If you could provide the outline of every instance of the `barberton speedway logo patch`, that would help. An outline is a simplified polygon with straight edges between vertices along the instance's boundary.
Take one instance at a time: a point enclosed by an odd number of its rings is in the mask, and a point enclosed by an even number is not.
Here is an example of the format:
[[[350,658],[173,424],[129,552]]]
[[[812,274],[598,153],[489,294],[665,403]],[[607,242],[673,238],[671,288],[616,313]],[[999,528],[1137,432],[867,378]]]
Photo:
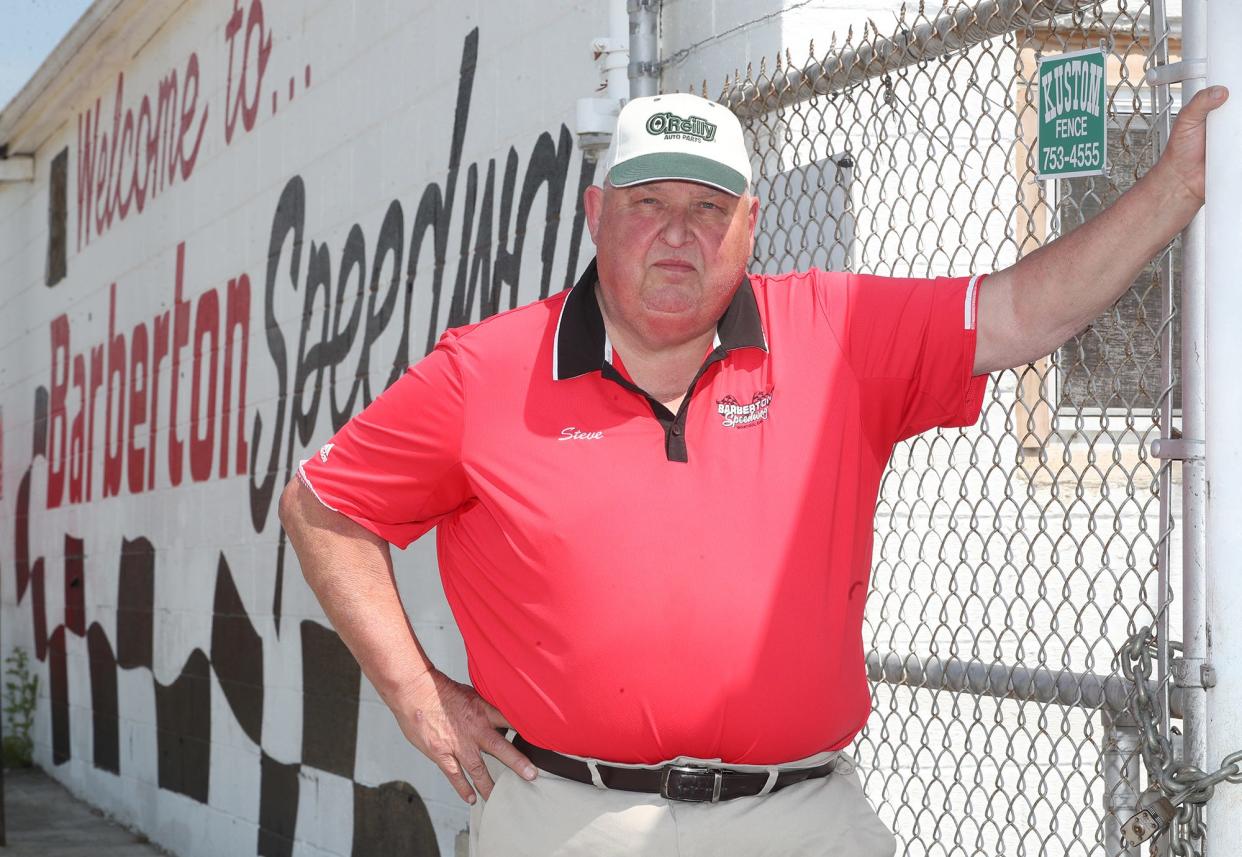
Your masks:
[[[728,395],[717,402],[717,411],[723,418],[722,423],[723,427],[746,428],[757,425],[768,419],[773,394],[772,390],[756,392],[749,404],[744,404],[732,395]]]

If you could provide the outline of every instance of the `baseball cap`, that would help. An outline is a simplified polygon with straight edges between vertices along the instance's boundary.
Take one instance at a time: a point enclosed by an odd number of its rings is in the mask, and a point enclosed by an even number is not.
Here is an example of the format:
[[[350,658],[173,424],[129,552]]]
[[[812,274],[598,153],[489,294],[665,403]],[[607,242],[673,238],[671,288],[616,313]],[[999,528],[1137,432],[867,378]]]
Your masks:
[[[625,187],[654,181],[669,180],[691,181],[711,186],[736,196],[745,193],[751,180],[751,166],[740,123],[727,107],[691,94],[674,93],[631,99],[620,111],[607,160],[606,177],[614,187]]]

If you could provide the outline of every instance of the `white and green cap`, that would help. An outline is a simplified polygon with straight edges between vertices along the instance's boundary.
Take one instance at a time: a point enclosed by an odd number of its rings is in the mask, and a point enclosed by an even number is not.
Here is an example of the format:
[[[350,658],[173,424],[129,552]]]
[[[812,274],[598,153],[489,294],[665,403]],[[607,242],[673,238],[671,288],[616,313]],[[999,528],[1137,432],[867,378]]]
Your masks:
[[[691,181],[711,186],[736,196],[746,193],[751,177],[751,166],[739,121],[727,107],[690,94],[676,93],[631,99],[620,112],[606,163],[608,182],[617,188],[663,180]]]

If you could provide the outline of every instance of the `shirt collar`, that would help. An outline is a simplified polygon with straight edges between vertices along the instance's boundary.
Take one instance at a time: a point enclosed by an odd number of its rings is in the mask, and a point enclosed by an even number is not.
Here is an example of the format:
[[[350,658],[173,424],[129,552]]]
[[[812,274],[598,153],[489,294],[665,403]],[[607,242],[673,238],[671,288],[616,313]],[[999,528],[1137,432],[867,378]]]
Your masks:
[[[596,292],[598,282],[597,263],[594,258],[563,302],[556,330],[553,359],[553,380],[564,380],[600,370],[612,357]],[[743,275],[731,301],[718,322],[715,345],[729,351],[740,348],[753,347],[767,351],[766,340],[754,292],[748,276]]]

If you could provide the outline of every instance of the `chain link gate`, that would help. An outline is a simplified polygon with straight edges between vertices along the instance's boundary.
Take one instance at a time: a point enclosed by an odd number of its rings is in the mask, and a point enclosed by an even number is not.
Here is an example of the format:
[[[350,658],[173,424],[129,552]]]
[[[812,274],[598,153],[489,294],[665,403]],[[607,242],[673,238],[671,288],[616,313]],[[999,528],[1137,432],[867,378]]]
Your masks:
[[[877,500],[872,585],[863,628],[874,701],[872,717],[853,748],[864,770],[866,790],[908,855],[1140,855],[1121,840],[1121,824],[1133,814],[1143,785],[1139,728],[1126,709],[1133,690],[1115,653],[1138,628],[1153,624],[1160,632],[1156,694],[1166,735],[1169,697],[1170,556],[1178,512],[1170,463],[1151,457],[1151,441],[1169,435],[1176,401],[1174,254],[1166,251],[1108,314],[1045,361],[993,375],[978,426],[917,436],[895,450]],[[960,275],[1001,269],[1099,211],[1151,167],[1169,117],[1162,98],[1143,84],[1143,71],[1179,50],[1148,0],[994,0],[905,10],[889,32],[872,25],[837,40],[817,60],[795,67],[789,54],[733,77],[720,98],[740,115],[752,143],[761,208],[755,270],[786,270],[811,266],[899,276]],[[1035,180],[1039,56],[1099,47],[1107,53],[1110,175],[1042,183]]]

